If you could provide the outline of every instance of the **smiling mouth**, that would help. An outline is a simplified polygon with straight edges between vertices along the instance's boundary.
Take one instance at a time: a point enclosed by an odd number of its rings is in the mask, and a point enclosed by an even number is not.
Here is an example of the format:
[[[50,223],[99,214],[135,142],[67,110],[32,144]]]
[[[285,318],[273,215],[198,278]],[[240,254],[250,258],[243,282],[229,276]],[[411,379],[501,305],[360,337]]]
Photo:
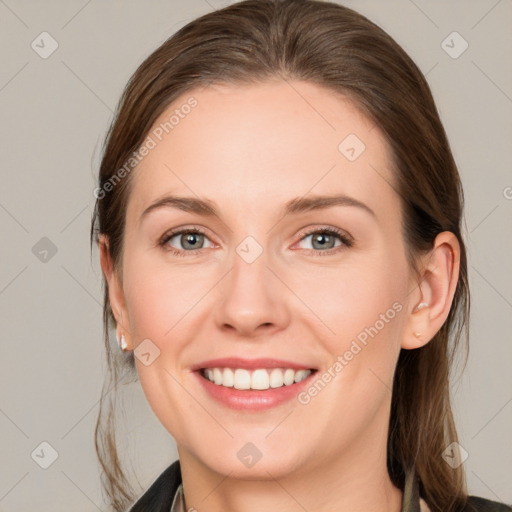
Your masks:
[[[289,386],[304,380],[317,370],[313,369],[301,369],[297,370],[290,368],[273,368],[269,369],[265,368],[250,370],[242,368],[215,367],[213,368],[203,368],[199,370],[201,376],[211,382],[219,386],[241,390],[261,390],[261,391]]]

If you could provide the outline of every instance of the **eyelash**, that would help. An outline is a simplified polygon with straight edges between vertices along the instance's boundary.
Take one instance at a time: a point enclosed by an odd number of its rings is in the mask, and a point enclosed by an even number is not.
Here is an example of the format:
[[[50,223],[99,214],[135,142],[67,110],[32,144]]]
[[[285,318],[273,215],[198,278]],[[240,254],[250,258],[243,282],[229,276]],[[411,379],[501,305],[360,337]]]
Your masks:
[[[353,241],[350,237],[346,235],[340,230],[331,227],[329,228],[314,228],[302,234],[300,241],[312,234],[318,234],[320,233],[338,237],[341,241],[343,245],[323,251],[312,249],[307,249],[308,251],[312,251],[317,256],[327,256],[337,253],[341,250],[352,247]],[[162,238],[158,245],[176,256],[184,256],[197,255],[203,249],[198,249],[190,251],[177,250],[166,246],[168,241],[177,235],[184,234],[201,234],[207,237],[207,233],[202,229],[198,227],[191,227],[168,232]]]

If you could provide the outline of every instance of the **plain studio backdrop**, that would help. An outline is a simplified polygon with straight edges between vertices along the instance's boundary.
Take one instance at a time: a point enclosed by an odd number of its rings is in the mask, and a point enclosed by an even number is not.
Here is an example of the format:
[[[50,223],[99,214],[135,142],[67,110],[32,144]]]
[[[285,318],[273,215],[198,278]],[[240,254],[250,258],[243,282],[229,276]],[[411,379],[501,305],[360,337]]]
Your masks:
[[[124,85],[143,59],[180,27],[196,17],[231,3],[212,0],[107,1],[91,0],[53,1],[0,0],[0,114],[1,118],[0,187],[1,263],[0,267],[1,371],[0,424],[1,434],[0,512],[17,512],[36,508],[42,512],[83,512],[107,509],[102,499],[93,435],[105,368],[101,316],[101,275],[96,248],[91,262],[88,237],[101,144]],[[458,164],[466,195],[466,217],[472,309],[469,363],[463,377],[453,382],[454,406],[461,444],[468,455],[465,464],[470,494],[512,503],[512,269],[512,30],[512,2],[508,0],[453,1],[429,0],[347,0],[340,2],[361,12],[388,32],[404,48],[427,76]],[[127,385],[122,393],[125,415],[119,431],[126,460],[132,461],[143,491],[176,456],[175,443],[147,405],[139,383]]]

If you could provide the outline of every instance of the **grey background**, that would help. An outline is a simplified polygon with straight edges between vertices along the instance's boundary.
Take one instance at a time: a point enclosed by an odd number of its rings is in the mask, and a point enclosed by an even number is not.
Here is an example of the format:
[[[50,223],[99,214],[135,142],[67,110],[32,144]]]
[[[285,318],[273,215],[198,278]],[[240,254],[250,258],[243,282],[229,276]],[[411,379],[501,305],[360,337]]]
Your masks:
[[[197,16],[231,3],[211,0],[125,1],[54,1],[0,0],[0,112],[1,118],[0,187],[1,263],[0,267],[1,375],[0,418],[1,437],[0,512],[29,510],[35,506],[42,512],[106,510],[100,490],[99,471],[94,451],[93,434],[104,371],[101,313],[101,274],[96,250],[90,260],[88,236],[101,143],[123,86],[142,59],[179,28]],[[468,367],[462,377],[452,383],[461,444],[470,455],[465,463],[470,493],[512,503],[512,346],[510,333],[512,328],[512,172],[512,30],[512,2],[508,0],[455,1],[397,0],[390,1],[348,0],[340,2],[365,14],[394,36],[427,75],[462,175],[467,201],[466,217],[472,293],[471,347]],[[138,382],[123,390],[124,421],[119,430],[126,459],[133,462],[142,492],[176,456],[173,440],[148,407]],[[470,44],[467,50],[455,60],[446,53],[440,43],[455,30]],[[60,46],[45,60],[30,46],[42,31],[48,31]],[[31,456],[44,440],[59,454],[49,469],[42,469]],[[40,246],[42,237],[50,239],[57,252],[43,257]]]

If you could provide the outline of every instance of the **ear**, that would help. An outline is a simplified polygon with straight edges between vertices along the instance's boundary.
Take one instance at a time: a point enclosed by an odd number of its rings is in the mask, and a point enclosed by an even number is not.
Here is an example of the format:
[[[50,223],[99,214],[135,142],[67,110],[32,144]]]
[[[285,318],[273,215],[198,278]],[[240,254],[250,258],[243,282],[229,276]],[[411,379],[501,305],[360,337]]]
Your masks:
[[[116,321],[116,328],[118,339],[124,334],[128,346],[126,350],[131,350],[131,342],[129,334],[127,318],[128,319],[121,280],[114,268],[109,246],[109,241],[106,235],[100,233],[99,238],[100,265],[108,285],[108,290],[110,305]]]
[[[419,278],[415,284],[415,288],[411,294],[408,309],[408,314],[401,346],[405,349],[414,349],[426,345],[440,329],[449,315],[459,276],[460,260],[460,245],[458,239],[453,233],[446,231],[437,235],[433,248],[423,260]]]

